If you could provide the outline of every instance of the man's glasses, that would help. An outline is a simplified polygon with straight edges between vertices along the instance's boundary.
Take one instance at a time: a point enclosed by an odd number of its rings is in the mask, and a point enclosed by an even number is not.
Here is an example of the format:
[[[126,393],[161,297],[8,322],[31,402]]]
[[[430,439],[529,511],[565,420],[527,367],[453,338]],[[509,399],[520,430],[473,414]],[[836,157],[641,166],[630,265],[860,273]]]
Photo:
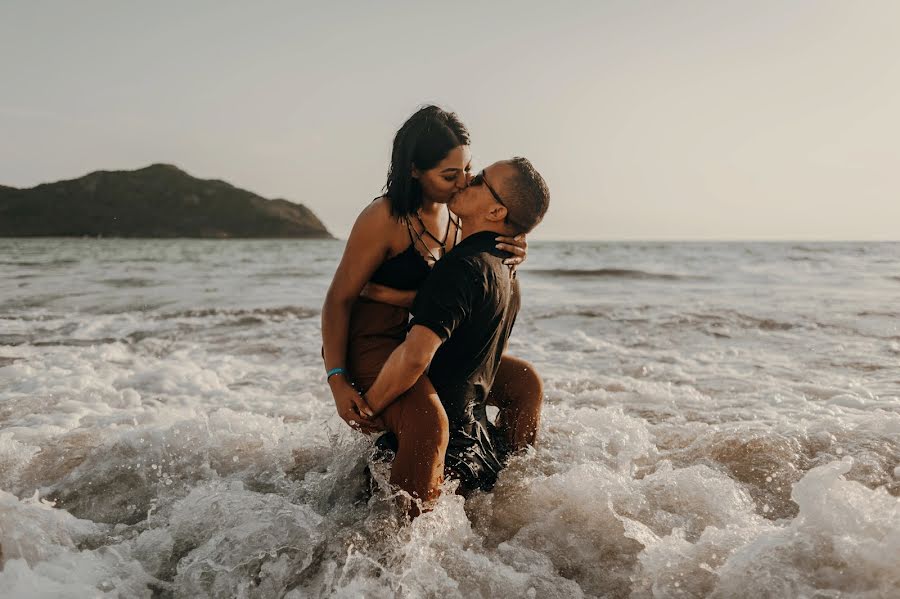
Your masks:
[[[474,176],[470,182],[469,186],[479,186],[483,184],[485,185],[495,200],[502,206],[507,209],[508,214],[509,209],[500,197],[499,195],[487,181],[485,177],[485,170],[481,170],[478,174]]]

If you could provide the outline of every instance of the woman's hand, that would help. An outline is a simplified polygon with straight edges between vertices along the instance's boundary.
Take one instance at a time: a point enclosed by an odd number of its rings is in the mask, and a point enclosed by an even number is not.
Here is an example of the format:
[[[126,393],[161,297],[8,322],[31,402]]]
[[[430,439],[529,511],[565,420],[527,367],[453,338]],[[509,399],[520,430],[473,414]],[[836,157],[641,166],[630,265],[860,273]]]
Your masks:
[[[410,309],[416,296],[416,290],[401,290],[371,282],[368,282],[362,289],[359,296],[373,301]]]
[[[524,262],[527,256],[527,242],[525,234],[521,234],[513,237],[498,236],[496,239],[497,243],[496,247],[501,250],[506,251],[513,254],[513,256],[504,260],[503,263],[509,266],[514,267]]]
[[[373,412],[367,405],[362,397],[352,385],[341,375],[335,375],[330,382],[332,393],[338,414],[350,427],[365,433],[375,433],[385,429],[378,419],[367,416]]]

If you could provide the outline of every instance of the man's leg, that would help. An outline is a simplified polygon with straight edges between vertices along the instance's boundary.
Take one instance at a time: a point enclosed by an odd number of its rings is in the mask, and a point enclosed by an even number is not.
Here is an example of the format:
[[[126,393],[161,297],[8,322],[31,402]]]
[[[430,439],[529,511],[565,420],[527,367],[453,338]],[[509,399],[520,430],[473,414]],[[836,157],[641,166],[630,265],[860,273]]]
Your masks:
[[[533,366],[525,360],[503,354],[493,386],[487,400],[489,405],[497,406],[500,410],[495,425],[503,434],[508,447],[514,452],[524,449],[526,446],[535,444],[543,398],[543,383]]]
[[[381,417],[387,428],[398,437],[398,451],[391,468],[390,482],[424,503],[437,498],[440,492],[439,488],[443,481],[444,461],[449,438],[449,423],[444,409],[436,392],[427,377],[423,375],[413,386],[386,408]],[[418,506],[412,505],[410,513],[413,517],[419,514]]]

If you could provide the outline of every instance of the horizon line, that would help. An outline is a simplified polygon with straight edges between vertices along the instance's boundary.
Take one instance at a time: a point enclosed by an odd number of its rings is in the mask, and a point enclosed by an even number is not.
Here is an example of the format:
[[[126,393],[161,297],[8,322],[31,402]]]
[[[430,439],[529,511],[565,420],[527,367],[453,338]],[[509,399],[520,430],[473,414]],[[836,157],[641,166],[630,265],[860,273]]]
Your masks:
[[[830,239],[818,238],[675,238],[668,239],[653,238],[550,238],[546,239],[535,239],[531,243],[900,243],[900,239],[875,239],[841,238]],[[37,235],[35,236],[0,236],[0,240],[40,240],[44,239],[97,240],[133,240],[137,241],[160,240],[235,241],[346,241],[348,238],[338,237],[325,238],[319,237],[155,237],[100,235],[64,235],[48,236]]]

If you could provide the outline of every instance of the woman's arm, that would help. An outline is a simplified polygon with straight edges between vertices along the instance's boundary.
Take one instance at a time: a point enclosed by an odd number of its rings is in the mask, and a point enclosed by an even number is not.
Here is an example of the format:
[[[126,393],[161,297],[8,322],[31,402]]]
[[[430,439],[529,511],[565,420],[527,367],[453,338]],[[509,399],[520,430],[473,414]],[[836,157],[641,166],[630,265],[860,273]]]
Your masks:
[[[404,308],[411,308],[417,293],[415,290],[401,290],[375,283],[369,282],[362,289],[360,296],[368,299],[374,301]]]
[[[527,242],[525,233],[512,237],[498,236],[495,240],[499,243],[495,246],[499,249],[512,253],[513,256],[504,260],[504,264],[514,267],[524,262],[527,257]]]
[[[348,238],[342,257],[326,295],[322,311],[321,325],[325,366],[326,371],[338,367],[346,368],[347,348],[350,316],[353,305],[368,280],[390,251],[391,232],[397,221],[392,217],[387,199],[379,199],[366,207],[357,219]],[[344,374],[337,374],[328,380],[340,417],[352,425],[366,431],[377,427],[363,415],[365,404]]]

